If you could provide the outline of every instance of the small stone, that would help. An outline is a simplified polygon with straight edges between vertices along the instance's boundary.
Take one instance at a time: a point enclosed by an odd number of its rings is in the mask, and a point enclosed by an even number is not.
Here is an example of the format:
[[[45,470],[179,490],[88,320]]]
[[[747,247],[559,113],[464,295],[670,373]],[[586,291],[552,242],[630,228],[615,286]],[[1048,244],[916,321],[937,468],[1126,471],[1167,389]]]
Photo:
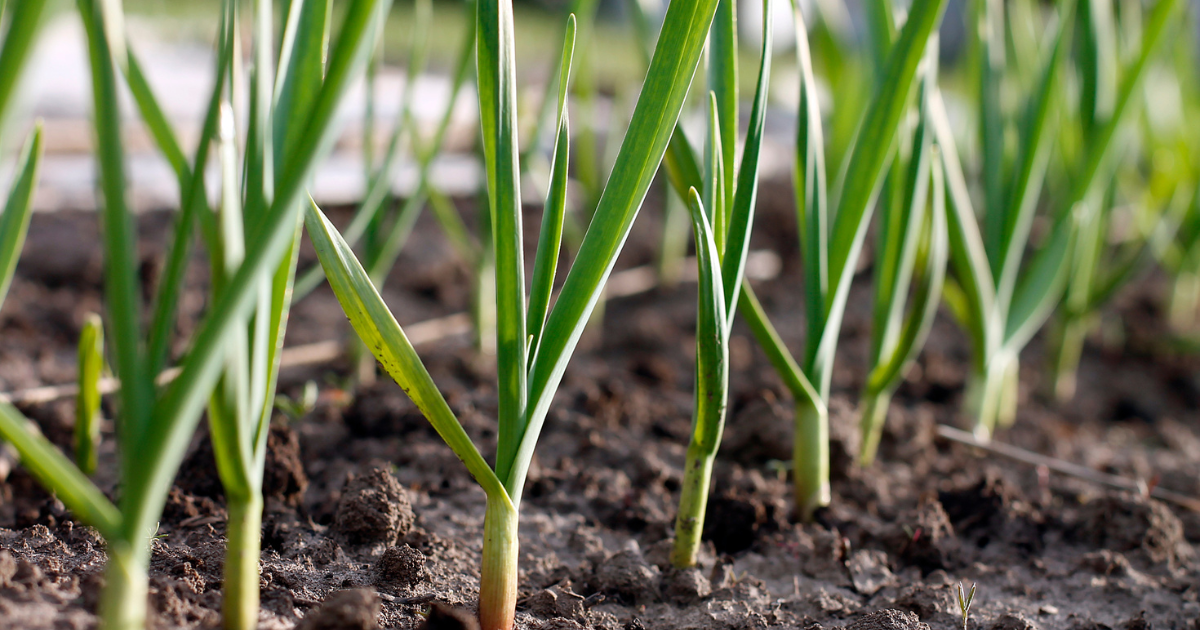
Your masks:
[[[692,605],[708,596],[712,591],[712,584],[702,573],[699,568],[692,567],[685,569],[676,569],[668,571],[664,577],[665,587],[665,599],[680,606],[687,606]]]
[[[351,589],[336,592],[329,597],[312,613],[307,616],[296,626],[296,630],[375,630],[379,627],[377,619],[381,608],[380,598],[373,592],[363,589]]]
[[[424,620],[418,627],[418,630],[479,630],[478,621],[474,615],[463,609],[439,602],[434,602]]]
[[[931,630],[928,625],[921,622],[914,613],[892,609],[887,609],[865,615],[846,627],[846,630]]]
[[[1019,613],[1010,612],[1002,615],[990,626],[990,630],[1039,630],[1036,624]]]
[[[869,596],[873,595],[886,586],[894,583],[894,576],[888,565],[888,558],[885,552],[877,550],[860,550],[853,553],[847,563],[847,567],[855,590],[864,595]]]
[[[390,547],[385,551],[378,564],[379,576],[379,583],[394,586],[398,588],[410,588],[422,582],[426,577],[426,557],[419,551],[406,544],[400,546]]]
[[[406,491],[391,473],[383,469],[375,469],[369,473],[350,480],[339,502],[332,528],[351,544],[385,543],[392,546],[410,530],[415,519]]]
[[[1055,606],[1047,604],[1043,605],[1039,609],[1039,614],[1046,615],[1056,615],[1059,613],[1059,609]]]

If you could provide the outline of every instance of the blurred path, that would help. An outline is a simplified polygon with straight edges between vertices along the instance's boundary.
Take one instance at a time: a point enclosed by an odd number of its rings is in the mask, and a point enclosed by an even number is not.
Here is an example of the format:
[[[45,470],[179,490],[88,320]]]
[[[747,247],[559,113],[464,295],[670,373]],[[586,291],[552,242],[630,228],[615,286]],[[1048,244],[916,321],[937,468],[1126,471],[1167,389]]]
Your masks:
[[[92,152],[90,79],[82,27],[72,12],[63,12],[44,30],[24,82],[20,108],[4,138],[5,159],[0,162],[0,184],[11,179],[16,144],[24,138],[33,119],[41,118],[45,123],[46,153],[34,207],[39,211],[96,209],[95,168]],[[165,112],[191,156],[210,92],[213,72],[212,47],[189,37],[173,37],[133,16],[128,23],[129,37]],[[354,84],[338,115],[341,120],[341,135],[330,157],[318,169],[310,192],[323,205],[355,204],[364,192],[361,142],[366,90],[362,79]],[[178,196],[175,178],[141,121],[126,90],[123,95],[130,203],[137,211],[176,208]],[[478,124],[476,98],[470,85],[459,95],[446,141],[446,150],[433,166],[434,186],[451,195],[472,195],[478,190],[483,172],[470,152]],[[772,94],[780,102],[769,110],[762,158],[764,179],[788,175],[794,124],[795,78],[790,70],[772,77]],[[399,68],[385,67],[378,76],[375,100],[377,147],[382,151],[403,99],[404,73]],[[417,79],[413,113],[424,136],[430,135],[449,99],[450,80],[442,75],[423,75]],[[600,97],[591,122],[602,139],[614,114],[622,130],[629,112],[616,111],[633,105],[624,100]],[[403,150],[392,191],[401,198],[416,188],[418,173],[411,151]],[[544,192],[544,177],[536,177],[522,189],[528,203],[539,203]],[[692,138],[703,138],[704,119],[696,115],[684,121]],[[541,86],[524,86],[522,100],[531,103],[541,95]],[[212,199],[218,191],[215,168],[207,173]],[[584,110],[577,107],[573,127],[577,133],[585,123],[580,117]],[[742,109],[743,118],[749,115],[749,102]]]
[[[72,13],[66,12],[46,27],[24,80],[21,107],[5,137],[6,158],[0,168],[0,179],[7,181],[11,176],[14,146],[24,138],[32,119],[42,118],[45,126],[46,154],[35,202],[37,211],[93,209],[97,206],[94,191],[95,167],[91,152],[91,89],[82,27]],[[213,59],[211,48],[191,41],[168,41],[140,21],[129,22],[130,39],[164,110],[191,156],[211,90]],[[342,132],[331,156],[319,168],[311,191],[320,204],[354,204],[364,191],[361,142],[366,85],[360,80],[353,87],[339,113]],[[141,122],[128,93],[123,93],[130,201],[138,211],[176,207],[178,196],[174,175]],[[465,90],[458,100],[447,141],[448,155],[436,162],[433,171],[436,186],[451,194],[471,194],[481,173],[467,153],[476,118],[475,93]],[[380,147],[384,144],[400,108],[404,79],[403,71],[385,67],[378,76],[375,103]],[[422,128],[431,129],[446,106],[450,89],[447,77],[422,75],[415,84],[420,97],[414,101],[414,113]],[[404,155],[394,186],[395,193],[402,195],[416,187],[417,169],[410,155]],[[215,170],[209,169],[209,190],[216,194]]]

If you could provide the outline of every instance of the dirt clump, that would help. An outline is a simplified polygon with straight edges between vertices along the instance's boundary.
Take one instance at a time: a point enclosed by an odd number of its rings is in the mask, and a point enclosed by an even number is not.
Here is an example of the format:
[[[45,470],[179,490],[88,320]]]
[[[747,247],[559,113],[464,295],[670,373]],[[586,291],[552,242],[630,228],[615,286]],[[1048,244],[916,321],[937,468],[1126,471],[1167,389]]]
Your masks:
[[[383,554],[377,565],[379,575],[377,584],[381,586],[390,586],[403,589],[412,588],[426,579],[426,556],[409,545],[405,544],[400,546],[389,547]]]
[[[1078,527],[1075,533],[1077,539],[1088,544],[1123,553],[1133,552],[1133,556],[1154,564],[1174,565],[1187,546],[1183,539],[1183,527],[1178,517],[1164,503],[1137,495],[1111,494],[1087,503],[1081,510]]]
[[[814,528],[810,534],[801,536],[799,546],[804,550],[801,554],[801,568],[804,573],[815,579],[826,581],[840,587],[850,587],[852,584],[846,564],[849,550],[849,542],[837,529],[829,530]]]
[[[891,550],[906,564],[919,567],[924,575],[939,569],[947,569],[952,566],[958,540],[955,536],[955,529],[942,504],[937,499],[925,498],[916,509],[903,513],[887,538]]]
[[[67,516],[65,507],[59,500],[43,489],[33,475],[23,468],[15,468],[8,477],[9,501],[0,494],[0,519],[0,526],[5,525],[4,521],[11,519],[11,525],[16,529],[23,529],[39,525],[54,528]]]
[[[688,606],[693,605],[711,594],[712,590],[712,585],[710,580],[704,576],[697,566],[684,569],[671,569],[664,576],[664,599],[680,606]]]
[[[932,573],[926,582],[904,587],[892,603],[895,608],[913,613],[926,622],[942,627],[949,623],[961,626],[961,618],[955,595],[943,572]],[[942,584],[936,585],[940,578]]]
[[[377,468],[366,474],[351,479],[341,497],[335,514],[332,530],[351,544],[367,544],[382,543],[393,545],[410,530],[415,518],[406,490],[390,472],[381,468]]]
[[[300,505],[308,485],[308,479],[304,470],[298,435],[290,426],[274,423],[269,426],[264,467],[263,490],[264,498],[277,500],[285,505],[295,507]],[[207,434],[187,457],[181,466],[175,484],[186,493],[200,498],[219,499],[224,498],[224,490],[218,474],[211,440]]]
[[[772,525],[768,508],[760,498],[739,493],[724,493],[711,498],[707,508],[703,534],[703,539],[712,541],[717,552],[724,554],[732,554],[750,549],[762,534],[770,530]]]
[[[1028,502],[1021,500],[1021,492],[993,470],[989,470],[977,483],[939,492],[938,498],[955,529],[961,535],[971,539],[980,547],[984,547],[994,541],[1005,542],[1029,551],[1040,551],[1043,545],[1041,532],[1043,517]]]
[[[868,596],[873,595],[883,588],[894,583],[896,579],[888,565],[888,556],[884,551],[872,550],[856,550],[847,560],[846,564],[854,589],[861,594]]]
[[[886,609],[865,615],[847,626],[845,630],[929,630],[930,626],[921,622],[917,616],[911,612],[892,609]]]
[[[319,540],[313,547],[310,557],[316,566],[326,566],[335,562],[345,556],[337,542],[333,538],[325,537]]]
[[[659,569],[649,564],[638,549],[628,549],[613,555],[599,564],[592,577],[590,584],[592,590],[608,595],[627,603],[645,603],[653,600],[659,575]]]
[[[463,609],[438,602],[434,602],[424,620],[418,628],[420,630],[479,630],[479,623],[475,616]]]
[[[583,621],[586,613],[584,597],[572,591],[570,584],[566,583],[549,587],[531,595],[527,603],[531,612],[535,615],[545,618],[562,618]]]
[[[263,493],[266,498],[274,499],[294,508],[300,505],[308,485],[308,479],[304,470],[299,438],[296,432],[288,425],[272,423],[267,437],[266,458],[263,481]]]
[[[350,589],[335,592],[329,597],[313,612],[308,615],[296,626],[296,630],[374,630],[378,628],[378,618],[381,608],[381,603],[378,595],[366,589]]]

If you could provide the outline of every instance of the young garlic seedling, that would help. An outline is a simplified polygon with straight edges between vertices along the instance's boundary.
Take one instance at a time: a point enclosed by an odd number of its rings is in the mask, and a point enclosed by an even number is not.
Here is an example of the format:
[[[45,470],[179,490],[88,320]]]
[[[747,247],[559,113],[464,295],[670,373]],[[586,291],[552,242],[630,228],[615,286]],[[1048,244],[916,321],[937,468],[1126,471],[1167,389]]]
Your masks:
[[[481,630],[510,630],[514,622],[517,591],[518,519],[521,494],[540,432],[571,355],[598,300],[667,147],[696,68],[716,6],[716,0],[671,3],[643,87],[611,175],[553,308],[548,308],[560,243],[569,150],[566,97],[575,28],[571,16],[560,73],[559,106],[551,184],[538,245],[531,292],[525,294],[516,104],[515,53],[511,0],[479,0],[477,7],[477,71],[495,265],[499,410],[496,462],[494,468],[486,462],[461,426],[350,247],[314,204],[305,215],[306,227],[330,284],[356,332],[465,465],[487,495],[479,601]]]
[[[258,0],[260,33],[247,146],[243,213],[253,224],[245,231],[244,258],[225,267],[219,290],[171,384],[158,391],[154,378],[166,362],[195,222],[199,223],[213,257],[229,264],[234,242],[217,236],[217,219],[209,213],[201,175],[218,132],[218,116],[235,55],[235,1],[223,2],[216,82],[194,159],[189,163],[131,52],[126,46],[120,6],[113,0],[77,0],[87,39],[91,72],[105,257],[105,296],[112,366],[120,380],[116,423],[121,494],[117,505],[10,406],[0,404],[0,434],[17,448],[24,465],[84,523],[94,527],[106,541],[107,564],[99,611],[104,629],[139,630],[146,625],[150,545],[172,481],[217,382],[229,367],[229,353],[245,351],[248,321],[255,325],[255,340],[276,339],[253,350],[264,366],[251,386],[259,393],[275,388],[269,374],[277,364],[288,290],[283,289],[293,269],[303,190],[316,163],[336,139],[335,111],[353,78],[360,71],[387,0],[349,0],[337,38],[325,38],[327,6],[315,0],[291,3],[294,18],[285,29],[280,61],[296,79],[275,88],[266,78],[274,50],[270,34],[270,1]],[[177,174],[183,199],[167,264],[157,292],[149,329],[144,334],[132,213],[125,202],[126,183],[118,99],[118,67],[123,74],[146,123]],[[252,504],[244,519],[230,522],[230,557],[226,562],[225,624],[229,628],[255,627],[257,620],[257,553],[259,533]],[[272,397],[250,396],[247,412],[228,423],[214,424],[214,447],[219,453],[236,441],[238,472],[261,476],[260,402]],[[266,142],[268,122],[284,140],[273,145]],[[237,436],[220,438],[221,427],[234,427]],[[227,485],[227,496],[246,489]],[[335,42],[325,57],[324,41]],[[310,19],[300,19],[306,5]]]
[[[771,61],[771,20],[764,20],[762,58],[748,132],[740,168],[735,183],[725,176],[734,172],[733,164],[725,165],[725,132],[730,143],[736,143],[736,126],[724,125],[717,90],[710,91],[709,128],[706,145],[706,169],[703,201],[694,187],[689,189],[688,205],[695,235],[699,283],[696,338],[697,352],[692,432],[688,447],[671,559],[676,568],[695,566],[706,512],[713,462],[722,437],[728,400],[728,340],[742,284],[756,201],[760,150],[762,144]],[[711,36],[709,46],[711,67],[734,67],[716,59],[736,60],[737,48],[725,38]],[[736,72],[710,72],[710,85],[735,94],[725,105],[736,103]],[[764,0],[763,13],[770,16],[770,0]],[[724,21],[714,21],[714,32],[725,25]],[[728,180],[733,190],[727,195],[724,186]]]
[[[826,190],[825,149],[817,91],[804,22],[798,2],[793,2],[797,34],[797,53],[801,74],[799,118],[794,175],[801,246],[804,261],[808,333],[803,364],[797,362],[778,334],[748,283],[743,286],[737,305],[767,357],[796,400],[793,466],[796,513],[804,520],[830,501],[828,403],[831,388],[832,367],[849,289],[886,166],[931,37],[943,13],[946,0],[916,0],[891,52],[876,90],[866,109],[859,134],[851,150],[836,208],[829,202]],[[667,162],[672,186],[689,185],[698,188],[698,169],[687,169],[686,152],[678,151]]]
[[[1047,167],[1056,116],[1051,115],[1070,44],[1074,0],[1067,0],[1061,12],[1057,33],[1048,50],[1041,74],[1025,109],[1019,136],[1020,148],[1010,169],[999,163],[1001,152],[988,150],[989,143],[1000,143],[1007,123],[985,111],[980,117],[984,140],[983,172],[1011,172],[1007,187],[1002,181],[986,185],[984,223],[980,227],[940,94],[935,97],[931,112],[946,174],[952,278],[946,281],[945,298],[950,309],[971,338],[974,365],[966,402],[975,418],[975,433],[979,439],[989,439],[997,424],[1010,424],[1016,415],[1018,354],[1051,315],[1062,296],[1070,274],[1072,254],[1079,240],[1079,226],[1087,223],[1096,211],[1095,190],[1112,169],[1112,146],[1147,65],[1162,38],[1178,0],[1160,0],[1151,11],[1144,30],[1139,54],[1117,90],[1111,117],[1091,131],[1066,200],[1053,211],[1047,236],[1026,262],[1026,252]],[[982,62],[993,67],[1004,59],[996,55],[981,55]],[[999,25],[1003,16],[986,14],[983,19]]]
[[[1069,268],[1062,306],[1057,309],[1052,327],[1050,375],[1053,394],[1060,402],[1074,398],[1076,379],[1085,338],[1096,322],[1098,309],[1153,259],[1155,250],[1163,250],[1173,237],[1191,194],[1190,173],[1179,173],[1176,185],[1147,182],[1141,186],[1132,205],[1142,214],[1131,228],[1114,228],[1113,206],[1118,194],[1119,164],[1139,164],[1139,150],[1154,159],[1156,165],[1142,167],[1156,179],[1168,176],[1169,167],[1160,166],[1166,152],[1176,148],[1177,138],[1187,133],[1170,134],[1167,146],[1157,145],[1151,133],[1141,134],[1141,142],[1135,144],[1109,140],[1101,129],[1114,122],[1117,137],[1139,122],[1130,111],[1153,92],[1135,88],[1130,98],[1118,99],[1118,80],[1139,84],[1139,77],[1150,73],[1146,63],[1154,57],[1139,57],[1126,69],[1118,60],[1143,42],[1137,39],[1150,37],[1148,52],[1163,44],[1154,24],[1128,38],[1118,37],[1117,26],[1108,0],[1080,0],[1079,11],[1081,94],[1072,121],[1078,120],[1078,132],[1083,139],[1077,169],[1087,168],[1087,155],[1096,151],[1105,156],[1108,163],[1100,167],[1097,184],[1079,199],[1089,210],[1079,219],[1077,241],[1066,264]],[[1120,237],[1120,232],[1135,233],[1142,229],[1144,234]],[[1159,103],[1148,103],[1151,112]],[[1120,247],[1111,245],[1125,240]],[[1155,191],[1163,197],[1155,200]]]
[[[78,349],[77,374],[78,391],[76,399],[76,409],[74,433],[75,461],[80,471],[89,476],[95,473],[97,465],[97,451],[100,440],[100,424],[102,420],[100,408],[101,400],[99,385],[104,367],[104,338],[102,322],[99,315],[93,313],[88,315],[81,333]]]

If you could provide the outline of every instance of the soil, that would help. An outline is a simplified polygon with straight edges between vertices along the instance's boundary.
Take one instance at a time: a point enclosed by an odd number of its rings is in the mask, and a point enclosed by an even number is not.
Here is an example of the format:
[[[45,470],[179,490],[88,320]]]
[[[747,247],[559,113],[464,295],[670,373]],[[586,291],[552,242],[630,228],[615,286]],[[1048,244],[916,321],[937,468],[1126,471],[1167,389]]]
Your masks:
[[[1200,516],[1144,497],[1121,494],[988,456],[936,438],[937,423],[957,424],[970,353],[963,334],[944,316],[893,402],[877,464],[865,471],[854,465],[857,397],[869,344],[869,274],[853,290],[834,378],[832,504],[805,526],[792,522],[786,467],[791,441],[789,398],[744,327],[737,325],[731,345],[731,409],[716,468],[700,568],[674,571],[666,561],[690,424],[695,292],[686,284],[612,302],[569,366],[542,436],[522,506],[519,627],[538,630],[744,628],[962,629],[955,593],[958,582],[979,584],[967,630],[1200,629]],[[316,409],[296,421],[280,415],[272,429],[263,532],[261,628],[473,628],[485,496],[399,388],[389,381],[349,392],[350,361],[332,365],[283,371],[280,391],[297,397],[309,379],[322,386]],[[1152,277],[1122,296],[1107,314],[1103,333],[1086,348],[1075,401],[1061,407],[1043,399],[1040,340],[1023,356],[1020,417],[998,440],[1194,496],[1200,494],[1200,360],[1162,352],[1159,307],[1166,283]],[[101,253],[94,214],[38,213],[0,322],[0,389],[7,391],[74,379],[74,345],[86,313],[101,309]],[[92,628],[104,561],[103,543],[5,454],[0,463],[0,625],[14,628]],[[154,543],[151,594],[155,628],[218,627],[225,510],[210,447],[201,428],[170,497]],[[467,309],[469,274],[431,222],[423,218],[384,292],[402,325]],[[496,401],[494,369],[463,336],[420,349],[428,368],[486,458],[494,448]],[[783,255],[782,275],[757,288],[790,347],[801,348],[804,326],[799,262],[787,187],[765,186],[755,244]],[[349,336],[348,328],[327,287],[295,307],[288,336],[291,345]],[[144,277],[154,278],[172,218],[165,212],[140,217]],[[653,198],[619,261],[623,268],[651,262],[659,226]],[[73,400],[23,408],[69,454]],[[179,331],[190,332],[204,306],[204,265],[197,259]],[[98,482],[110,495],[116,492],[114,440],[106,426]],[[531,243],[539,223],[533,208],[526,223]]]

